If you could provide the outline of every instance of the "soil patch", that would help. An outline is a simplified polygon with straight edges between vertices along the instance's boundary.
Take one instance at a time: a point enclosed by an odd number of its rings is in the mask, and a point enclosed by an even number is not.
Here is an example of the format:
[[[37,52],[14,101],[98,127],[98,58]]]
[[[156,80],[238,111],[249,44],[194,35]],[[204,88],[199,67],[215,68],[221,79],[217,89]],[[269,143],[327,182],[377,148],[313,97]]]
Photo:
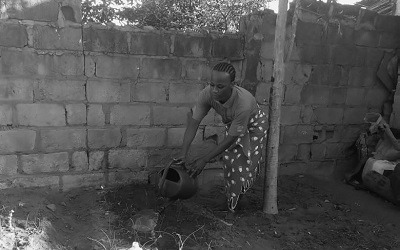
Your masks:
[[[279,215],[266,215],[262,213],[262,182],[258,181],[247,194],[235,216],[233,226],[227,225],[226,212],[214,210],[214,205],[224,201],[223,188],[219,185],[204,188],[193,198],[169,204],[167,199],[160,197],[153,185],[130,185],[107,189],[86,188],[63,193],[46,189],[18,190],[2,190],[0,196],[1,229],[0,234],[0,249],[71,249],[78,250],[101,249],[154,249],[167,250],[172,249],[333,249],[400,249],[400,219],[398,207],[369,192],[360,190],[339,182],[332,182],[308,176],[298,175],[296,176],[280,176],[278,183],[278,201]],[[137,242],[136,247],[132,247],[132,242]]]

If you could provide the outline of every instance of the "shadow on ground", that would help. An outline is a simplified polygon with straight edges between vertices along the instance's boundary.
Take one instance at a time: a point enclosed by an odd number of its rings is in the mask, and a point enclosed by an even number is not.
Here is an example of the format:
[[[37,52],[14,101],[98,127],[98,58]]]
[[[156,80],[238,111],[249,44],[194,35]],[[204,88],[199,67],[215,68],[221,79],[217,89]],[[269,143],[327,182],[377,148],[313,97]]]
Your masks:
[[[266,215],[262,213],[262,181],[256,182],[254,188],[248,192],[246,202],[237,213],[233,226],[226,225],[225,212],[213,210],[214,205],[224,200],[223,189],[218,185],[202,189],[196,196],[188,200],[173,202],[155,219],[154,230],[140,230],[135,226],[135,215],[144,211],[158,211],[168,203],[167,199],[159,197],[153,185],[131,185],[108,189],[83,189],[62,193],[45,189],[27,190],[3,190],[0,196],[1,219],[0,244],[5,243],[5,235],[13,235],[13,249],[48,249],[72,249],[76,250],[103,249],[129,249],[133,242],[138,242],[145,249],[158,249],[162,250],[177,249],[327,249],[400,249],[400,223],[399,208],[375,195],[366,191],[356,190],[351,186],[338,182],[333,182],[308,176],[298,175],[294,176],[280,176],[278,183],[278,201],[279,215]],[[40,234],[41,242],[32,248],[29,238]],[[8,217],[11,209],[15,211],[12,215],[13,230],[8,227]]]

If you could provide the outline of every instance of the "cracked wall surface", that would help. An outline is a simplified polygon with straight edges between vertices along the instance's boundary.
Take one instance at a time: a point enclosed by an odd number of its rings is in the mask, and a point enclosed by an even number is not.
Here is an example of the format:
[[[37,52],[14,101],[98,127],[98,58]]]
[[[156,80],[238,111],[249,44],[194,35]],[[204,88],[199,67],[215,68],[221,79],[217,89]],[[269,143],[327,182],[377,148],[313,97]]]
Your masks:
[[[343,172],[351,170],[355,164],[355,149],[354,144],[359,135],[369,125],[363,120],[367,112],[378,112],[395,128],[399,128],[399,90],[396,90],[398,62],[396,58],[400,55],[400,17],[382,16],[370,11],[360,9],[354,12],[354,6],[349,6],[356,15],[348,21],[344,18],[327,23],[323,14],[312,11],[304,6],[298,14],[299,18],[295,35],[295,41],[290,59],[286,62],[281,120],[281,130],[279,154],[280,174],[306,173],[328,177],[343,177]],[[243,18],[241,31],[245,33],[246,45],[245,53],[246,67],[243,84],[249,89],[253,89],[256,97],[261,104],[268,105],[270,88],[273,80],[275,13],[259,13]],[[289,41],[293,31],[288,21],[286,49],[290,46]],[[346,13],[345,5],[342,12]]]
[[[97,25],[81,25],[80,1],[43,1],[33,5],[18,5],[17,1],[6,1],[7,9],[3,8],[0,23],[0,112],[0,188],[48,186],[63,190],[90,185],[103,185],[136,182],[147,182],[151,172],[163,167],[180,145],[185,127],[186,116],[198,94],[206,85],[209,75],[209,66],[224,60],[231,60],[237,69],[239,80],[242,66],[244,39],[242,35],[211,33],[207,34],[145,30],[132,27],[121,27]],[[201,142],[204,137],[222,133],[223,125],[215,113],[210,113],[203,122],[194,142]]]

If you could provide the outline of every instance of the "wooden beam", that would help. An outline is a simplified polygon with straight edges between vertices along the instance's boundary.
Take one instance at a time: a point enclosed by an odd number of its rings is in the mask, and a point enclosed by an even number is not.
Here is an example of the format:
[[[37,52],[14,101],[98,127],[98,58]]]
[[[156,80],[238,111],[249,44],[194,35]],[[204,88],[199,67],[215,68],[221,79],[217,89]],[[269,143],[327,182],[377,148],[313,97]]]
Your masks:
[[[267,155],[265,176],[264,183],[264,197],[263,212],[269,214],[278,214],[277,199],[277,182],[279,162],[278,161],[279,138],[280,132],[280,118],[282,98],[283,85],[285,69],[284,54],[285,43],[286,25],[287,16],[288,0],[279,0],[279,4],[278,13],[276,21],[275,39],[274,48],[274,81],[272,85],[270,97],[269,120],[269,127],[267,147]]]

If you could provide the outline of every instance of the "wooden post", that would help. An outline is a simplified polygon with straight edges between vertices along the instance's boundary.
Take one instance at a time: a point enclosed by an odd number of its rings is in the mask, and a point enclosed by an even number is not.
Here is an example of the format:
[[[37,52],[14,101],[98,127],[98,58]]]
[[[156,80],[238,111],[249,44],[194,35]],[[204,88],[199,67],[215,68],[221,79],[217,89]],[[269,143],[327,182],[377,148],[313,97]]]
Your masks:
[[[279,137],[280,133],[280,118],[282,98],[283,83],[285,70],[284,55],[285,39],[287,14],[288,0],[279,0],[279,5],[276,25],[274,51],[274,81],[272,85],[270,97],[269,120],[269,128],[267,148],[267,153],[266,168],[264,182],[264,197],[263,212],[269,214],[278,214],[277,199],[277,184],[278,168],[279,164],[278,159]]]

